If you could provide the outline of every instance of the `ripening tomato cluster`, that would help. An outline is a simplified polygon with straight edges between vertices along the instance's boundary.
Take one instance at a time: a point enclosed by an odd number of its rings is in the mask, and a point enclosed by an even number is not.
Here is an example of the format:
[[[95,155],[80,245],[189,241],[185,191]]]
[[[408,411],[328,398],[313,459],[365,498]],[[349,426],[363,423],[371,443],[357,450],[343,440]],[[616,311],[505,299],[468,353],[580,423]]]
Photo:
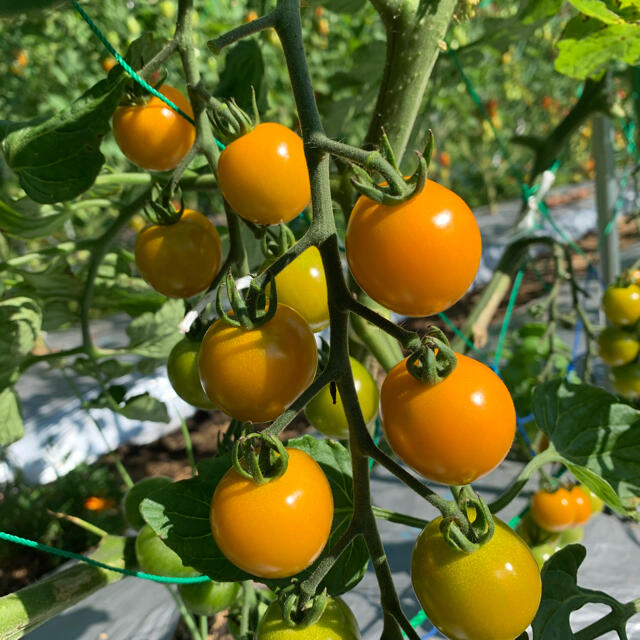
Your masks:
[[[610,371],[612,384],[616,392],[623,396],[634,400],[640,398],[640,363],[638,359],[640,344],[638,337],[638,324],[640,320],[640,270],[636,269],[623,275],[621,283],[609,286],[604,292],[602,304],[607,319],[611,325],[605,328],[598,337],[599,354],[604,362],[611,367]]]

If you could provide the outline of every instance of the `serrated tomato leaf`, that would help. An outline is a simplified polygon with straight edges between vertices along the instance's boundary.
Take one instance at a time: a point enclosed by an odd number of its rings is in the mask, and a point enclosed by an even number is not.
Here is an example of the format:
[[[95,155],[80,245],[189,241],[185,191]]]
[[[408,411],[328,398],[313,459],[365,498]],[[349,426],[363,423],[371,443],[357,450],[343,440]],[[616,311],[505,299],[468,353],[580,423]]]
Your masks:
[[[4,447],[22,438],[24,434],[24,427],[21,415],[19,399],[12,389],[7,388],[0,392],[0,446]]]
[[[219,581],[236,581],[248,579],[252,577],[229,562],[223,555],[213,540],[209,520],[210,502],[216,486],[225,473],[231,468],[231,458],[229,454],[201,462],[198,466],[198,475],[193,478],[168,485],[144,500],[141,506],[141,512],[145,520],[182,559],[184,563]],[[350,521],[353,508],[351,489],[351,465],[348,451],[337,442],[328,440],[317,440],[309,435],[288,442],[287,446],[300,449],[312,455],[326,474],[332,488],[335,512],[330,538],[325,550],[325,554],[345,531]],[[368,562],[368,555],[362,539],[356,539],[345,551],[324,580],[321,587],[326,586],[331,595],[338,595],[354,587],[364,575]],[[289,580],[267,580],[256,578],[271,588],[287,584]],[[315,568],[315,564],[298,576],[301,580]]]
[[[557,451],[561,459],[573,473],[613,509],[620,513],[636,518],[640,517],[634,505],[640,495],[640,412],[602,389],[583,384],[570,383],[564,380],[554,380],[535,387],[533,399],[533,410],[537,422]]]
[[[100,147],[101,140],[109,130],[109,121],[124,92],[125,78],[124,74],[114,74],[96,84],[66,109],[36,125],[24,127],[7,135],[2,145],[7,163],[18,175],[21,186],[30,198],[39,203],[54,203],[73,199],[88,189],[94,182],[104,162]]]

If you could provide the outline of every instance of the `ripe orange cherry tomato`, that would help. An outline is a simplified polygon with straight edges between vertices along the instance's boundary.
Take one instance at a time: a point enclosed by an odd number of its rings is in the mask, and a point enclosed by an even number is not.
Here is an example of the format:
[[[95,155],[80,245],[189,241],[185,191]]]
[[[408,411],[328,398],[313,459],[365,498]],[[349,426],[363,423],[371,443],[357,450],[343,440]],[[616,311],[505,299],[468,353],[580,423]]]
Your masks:
[[[461,354],[457,354],[458,364],[454,371],[440,384],[430,385],[418,381],[407,370],[406,359],[397,364],[385,378],[381,391],[381,411],[384,431],[389,445],[403,461],[428,479],[448,485],[460,485],[470,483],[493,470],[507,455],[515,434],[516,419],[514,405],[506,386],[493,371],[481,363]]]
[[[195,129],[192,124],[157,97],[152,96],[145,104],[122,105],[117,108],[113,117],[114,136],[121,151],[129,160],[141,168],[153,171],[167,171],[175,168],[191,148],[195,140]],[[164,84],[158,91],[169,99],[185,113],[193,119],[193,112],[189,101],[179,90]]]
[[[440,531],[440,517],[430,522],[417,539],[412,556],[411,579],[418,599],[430,621],[450,640],[513,640],[527,628],[536,614],[541,598],[541,579],[537,563],[525,542],[504,523],[495,518],[495,533],[491,540],[472,553],[466,553],[454,549],[447,544]]]
[[[178,222],[168,225],[149,225],[139,233],[135,246],[135,260],[142,277],[158,292],[168,297],[177,298],[189,298],[207,289],[221,268],[222,246],[217,230],[211,221],[205,216],[197,211],[185,209]]]
[[[200,349],[199,370],[204,389],[213,403],[234,418],[245,421],[264,422],[272,420],[281,414],[312,382],[316,371],[318,358],[315,339],[310,328],[298,313],[286,305],[278,304],[275,315],[266,323],[254,329],[246,329],[231,326],[223,320],[218,320],[211,325],[204,338]]]
[[[284,268],[275,278],[278,301],[289,306],[298,312],[307,322],[314,333],[320,331],[329,325],[328,295],[325,274],[319,250],[314,245],[303,252],[293,261]]]
[[[636,357],[640,349],[640,344],[634,334],[617,327],[606,327],[599,335],[597,340],[599,349],[600,356],[605,363],[610,366],[619,366],[627,364],[633,361]]]
[[[613,325],[620,326],[629,326],[635,324],[640,318],[640,287],[634,283],[624,287],[609,286],[604,293],[602,302],[603,308],[608,319]]]
[[[559,532],[569,528],[576,524],[576,503],[570,492],[563,488],[560,488],[553,492],[549,492],[543,489],[536,492],[533,497],[531,503],[531,514],[536,523],[542,528],[548,531]]]
[[[586,523],[592,515],[591,502],[588,495],[580,487],[576,485],[569,492],[574,503],[575,513],[574,521],[572,527],[578,527]]]
[[[305,407],[305,414],[310,423],[319,431],[332,438],[345,439],[349,438],[349,428],[343,404],[337,389],[335,404],[331,395],[330,385],[326,385]],[[369,423],[376,415],[378,411],[379,395],[377,384],[369,372],[359,361],[351,357],[350,362],[358,399],[365,423]]]
[[[365,196],[360,197],[351,214],[346,235],[346,254],[351,272],[359,284],[369,296],[392,311],[409,316],[428,316],[447,309],[463,296],[471,284],[479,267],[481,255],[481,240],[479,228],[471,210],[458,195],[429,179],[422,192],[404,203],[391,206],[380,205]]]
[[[233,468],[226,473],[216,487],[211,503],[210,518],[213,537],[220,550],[232,563],[252,575],[264,578],[282,578],[292,576],[304,570],[316,560],[328,541],[333,518],[333,498],[330,485],[320,466],[305,452],[288,447],[289,459],[287,470],[281,477],[260,485],[241,475]]]
[[[218,182],[224,197],[237,214],[255,224],[268,225],[291,221],[308,205],[311,196],[308,172],[302,139],[293,131],[277,123],[262,123],[250,132],[230,143],[220,156],[218,167]]]

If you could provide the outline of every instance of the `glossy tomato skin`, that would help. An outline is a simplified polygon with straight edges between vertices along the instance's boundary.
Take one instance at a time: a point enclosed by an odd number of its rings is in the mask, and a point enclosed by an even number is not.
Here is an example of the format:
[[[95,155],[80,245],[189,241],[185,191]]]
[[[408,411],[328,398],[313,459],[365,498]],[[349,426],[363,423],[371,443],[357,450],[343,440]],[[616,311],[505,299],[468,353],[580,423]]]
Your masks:
[[[330,437],[338,439],[347,439],[349,435],[349,428],[342,401],[339,393],[336,389],[336,403],[334,404],[331,392],[330,385],[326,385],[305,407],[305,414],[310,423],[320,432]],[[379,394],[377,384],[366,368],[354,358],[350,357],[350,361],[356,390],[364,419],[366,423],[371,422],[378,412]]]
[[[197,211],[186,209],[176,223],[169,225],[149,225],[137,235],[135,247],[135,262],[142,276],[149,285],[163,295],[173,298],[189,298],[207,289],[220,270],[222,257],[222,246],[217,230],[211,221],[205,216]]]
[[[266,324],[254,329],[235,328],[222,320],[217,320],[208,330],[202,342],[199,360],[199,372],[205,391],[213,403],[231,416],[241,421],[264,422],[275,419],[300,395],[313,380],[317,366],[317,351],[315,339],[310,328],[298,313],[286,305],[278,304],[276,313]]]
[[[179,591],[182,598],[189,611],[198,615],[205,616],[212,616],[228,608],[235,601],[239,593],[240,587],[239,583],[210,581],[208,582],[189,584],[183,584],[179,586]]]
[[[184,338],[173,347],[168,359],[167,366],[168,378],[173,388],[180,397],[193,406],[206,410],[213,410],[215,406],[205,393],[200,380],[198,366],[198,358],[200,350],[200,343]]]
[[[300,627],[290,627],[284,622],[279,602],[273,602],[269,607],[260,622],[256,633],[255,640],[360,640],[360,634],[355,617],[346,604],[340,598],[331,598],[328,602],[321,618],[314,624],[304,628]]]
[[[624,287],[609,286],[606,290],[603,296],[602,305],[608,320],[614,325],[619,326],[629,326],[635,324],[640,318],[640,287],[634,283]]]
[[[132,162],[141,168],[152,171],[164,171],[175,169],[193,145],[195,138],[195,129],[193,125],[158,98],[153,95],[144,105],[122,105],[117,108],[113,117],[113,128],[116,141],[123,154]],[[158,91],[167,98],[193,119],[193,111],[187,98],[177,89],[164,84]]]
[[[275,278],[278,301],[296,310],[305,320],[314,332],[320,331],[329,325],[328,293],[324,269],[319,250],[313,246],[306,250],[280,272]]]
[[[631,333],[617,327],[607,327],[598,335],[598,344],[600,356],[605,363],[610,366],[619,366],[627,364],[634,361],[640,349],[640,344],[635,336]]]
[[[409,316],[428,316],[447,309],[463,296],[471,284],[479,267],[481,255],[481,238],[479,228],[471,210],[459,196],[435,182],[428,180],[423,191],[404,203],[391,206],[379,205],[365,196],[359,198],[350,216],[345,241],[347,259],[353,276],[369,296],[392,311]]]
[[[210,518],[213,537],[217,545],[228,560],[248,573],[263,578],[285,578],[303,571],[317,559],[328,541],[333,517],[333,498],[330,485],[320,466],[305,452],[288,447],[289,459],[287,470],[281,477],[260,485],[241,475],[233,468],[228,471],[216,487],[211,503]]]
[[[308,172],[302,139],[294,132],[280,124],[267,122],[259,125],[253,130],[229,144],[220,156],[218,167],[218,182],[224,197],[236,213],[245,219],[256,224],[267,225],[290,221],[303,211],[310,201],[311,194]]]
[[[470,483],[496,468],[509,451],[515,434],[515,409],[509,391],[497,375],[482,363],[457,353],[457,367],[442,383],[429,385],[416,380],[406,368],[406,359],[399,363],[389,372],[382,385],[381,394],[381,412],[384,432],[390,446],[403,461],[429,480],[449,485],[460,485]]]
[[[635,399],[640,398],[640,363],[633,362],[626,365],[611,368],[610,373],[612,380],[612,384],[615,391],[622,396],[631,399]]]
[[[575,513],[574,521],[572,526],[573,528],[578,527],[586,523],[590,518],[592,513],[590,500],[588,494],[583,491],[578,485],[571,488],[569,493],[574,503]]]
[[[143,571],[150,574],[175,577],[191,577],[199,574],[197,571],[190,567],[185,567],[180,557],[161,540],[154,532],[149,525],[144,525],[137,537],[135,543],[136,556],[138,564]]]
[[[548,531],[559,532],[570,528],[574,525],[576,518],[576,506],[575,501],[570,492],[563,488],[560,488],[553,492],[548,492],[543,489],[536,492],[533,497],[531,503],[531,514],[536,523],[542,528]]]
[[[541,579],[537,563],[525,542],[504,523],[495,518],[495,532],[493,538],[474,552],[468,554],[449,547],[439,530],[441,517],[430,522],[417,539],[412,556],[411,576],[414,590],[429,620],[450,640],[513,640],[528,627],[535,615],[541,599]]]

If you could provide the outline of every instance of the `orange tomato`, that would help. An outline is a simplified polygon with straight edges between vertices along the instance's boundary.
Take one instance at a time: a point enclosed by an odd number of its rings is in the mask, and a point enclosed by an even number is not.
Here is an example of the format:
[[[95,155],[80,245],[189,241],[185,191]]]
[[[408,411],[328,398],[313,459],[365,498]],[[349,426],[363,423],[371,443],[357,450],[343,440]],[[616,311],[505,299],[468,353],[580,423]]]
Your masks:
[[[154,171],[167,171],[175,168],[189,151],[195,140],[196,131],[193,125],[157,97],[153,96],[145,104],[122,105],[117,108],[113,117],[114,136],[121,151],[131,162],[144,169]],[[168,98],[185,113],[193,119],[193,111],[187,98],[177,89],[164,84],[158,91]]]
[[[142,276],[156,291],[168,297],[179,298],[188,298],[207,289],[221,268],[222,248],[220,238],[214,225],[207,217],[197,211],[185,209],[178,222],[168,225],[149,225],[138,234],[135,246],[135,262]]]
[[[281,477],[260,485],[241,475],[232,467],[217,485],[211,502],[210,519],[213,537],[221,552],[234,564],[252,575],[264,578],[283,578],[295,575],[308,567],[318,558],[328,541],[333,518],[333,498],[330,485],[320,466],[305,452],[288,447],[289,459],[287,470]]]
[[[315,338],[309,326],[297,312],[283,304],[278,304],[275,315],[266,323],[256,328],[248,329],[232,326],[220,319],[213,323],[207,332],[200,347],[199,366],[200,377],[207,395],[213,403],[231,416],[241,421],[264,422],[275,419],[300,395],[313,380],[316,371],[318,358]]]
[[[576,485],[569,492],[571,497],[574,502],[575,510],[575,516],[573,524],[574,527],[580,526],[586,523],[590,518],[592,514],[591,503],[589,496],[580,487]]]
[[[302,139],[294,132],[280,124],[267,122],[259,125],[253,130],[229,144],[219,157],[218,172],[218,182],[224,197],[237,214],[255,224],[267,225],[290,221],[305,209],[311,198],[309,178]]]
[[[536,492],[533,497],[531,503],[531,514],[536,523],[543,529],[554,532],[559,532],[574,526],[576,518],[576,503],[570,492],[563,488],[560,488],[553,492],[549,492],[543,489]]]
[[[430,480],[449,485],[467,484],[492,471],[506,456],[514,438],[516,423],[515,409],[508,389],[493,371],[481,363],[461,354],[457,354],[458,364],[454,371],[441,383],[430,386],[415,379],[406,368],[406,359],[399,363],[390,371],[383,383],[381,391],[381,412],[384,431],[389,445],[404,462]]]
[[[481,240],[479,228],[472,212],[463,200],[450,190],[428,179],[422,192],[403,203],[391,206],[380,205],[363,195],[359,198],[351,214],[346,235],[346,255],[352,274],[367,294],[379,303],[397,313],[412,316],[427,316],[445,310],[462,297],[472,283],[480,263],[481,253]]]

